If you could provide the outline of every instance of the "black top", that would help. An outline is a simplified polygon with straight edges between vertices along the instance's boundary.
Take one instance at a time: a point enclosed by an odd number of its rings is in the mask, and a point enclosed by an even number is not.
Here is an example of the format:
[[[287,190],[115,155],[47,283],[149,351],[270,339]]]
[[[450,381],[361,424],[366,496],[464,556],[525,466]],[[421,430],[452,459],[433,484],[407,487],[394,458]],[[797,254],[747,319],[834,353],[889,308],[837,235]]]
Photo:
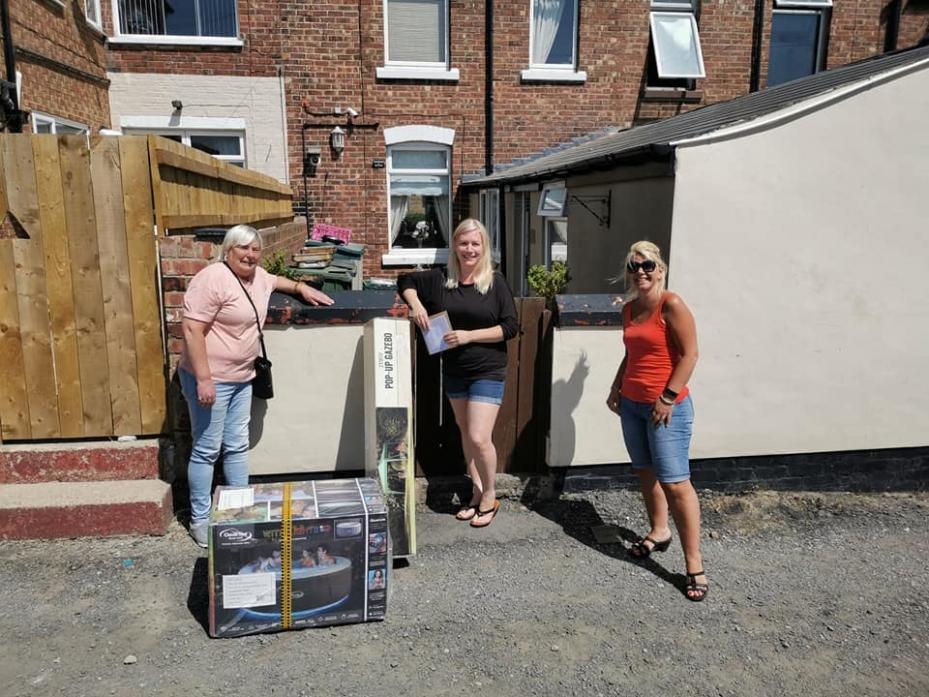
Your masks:
[[[491,288],[483,295],[477,291],[473,284],[459,284],[457,288],[451,289],[445,287],[446,278],[440,268],[401,275],[397,282],[399,293],[411,288],[415,289],[420,300],[430,315],[447,310],[452,328],[456,330],[476,330],[500,325],[503,331],[503,341],[492,343],[472,343],[447,350],[444,354],[444,372],[450,375],[472,379],[505,379],[507,362],[506,341],[518,333],[518,321],[512,294],[504,277],[495,271]]]

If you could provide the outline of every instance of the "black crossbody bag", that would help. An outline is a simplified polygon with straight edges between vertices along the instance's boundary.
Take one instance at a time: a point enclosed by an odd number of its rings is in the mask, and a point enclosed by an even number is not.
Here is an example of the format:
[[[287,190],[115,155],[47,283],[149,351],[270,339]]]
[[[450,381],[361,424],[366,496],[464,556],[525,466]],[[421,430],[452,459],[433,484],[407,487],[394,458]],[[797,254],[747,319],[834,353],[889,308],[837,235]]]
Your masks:
[[[225,261],[223,263],[231,272],[239,284],[253,309],[258,329],[261,349],[261,355],[257,357],[254,362],[255,376],[252,380],[253,396],[258,398],[267,400],[273,398],[273,385],[271,369],[272,363],[267,357],[259,315],[253,301],[238,276]]]

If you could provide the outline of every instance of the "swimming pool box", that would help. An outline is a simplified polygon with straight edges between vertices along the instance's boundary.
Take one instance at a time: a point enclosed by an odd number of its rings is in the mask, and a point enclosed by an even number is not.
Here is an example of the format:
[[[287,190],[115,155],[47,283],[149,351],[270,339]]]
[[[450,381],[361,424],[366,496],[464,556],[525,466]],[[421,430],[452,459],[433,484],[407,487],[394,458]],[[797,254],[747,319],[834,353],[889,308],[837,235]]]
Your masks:
[[[386,615],[391,557],[389,543],[387,510],[380,483],[373,478],[257,484],[247,487],[218,487],[215,493],[209,527],[209,630],[212,637],[227,637],[300,628],[382,620]]]

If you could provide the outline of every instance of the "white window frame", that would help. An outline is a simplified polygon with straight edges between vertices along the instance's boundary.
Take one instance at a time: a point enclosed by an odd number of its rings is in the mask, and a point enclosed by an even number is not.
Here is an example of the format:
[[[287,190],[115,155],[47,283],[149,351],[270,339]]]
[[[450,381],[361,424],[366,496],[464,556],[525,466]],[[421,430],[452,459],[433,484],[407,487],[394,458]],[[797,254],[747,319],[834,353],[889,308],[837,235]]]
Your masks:
[[[388,20],[389,4],[388,0],[382,0],[383,14],[384,44],[384,65],[376,67],[376,77],[382,79],[397,79],[451,81],[458,81],[460,76],[458,69],[451,67],[450,58],[450,0],[438,0],[444,3],[444,53],[447,60],[443,62],[425,61],[406,61],[392,60],[389,55],[389,24]]]
[[[562,218],[566,216],[567,203],[568,193],[564,182],[552,182],[544,185],[540,194],[539,202],[537,210],[537,216],[545,218],[553,217],[556,218]],[[546,207],[547,193],[556,191],[561,191],[562,201],[558,207]]]
[[[551,270],[552,261],[562,261],[567,263],[567,242],[563,243],[553,244],[552,239],[553,238],[552,231],[553,224],[557,222],[564,222],[567,226],[568,218],[563,216],[559,217],[553,216],[544,217],[544,261],[546,269]],[[555,246],[558,246],[557,255],[552,252],[556,252]]]
[[[123,134],[128,135],[143,135],[180,136],[182,144],[191,147],[191,136],[223,136],[227,137],[238,136],[241,154],[237,156],[231,155],[211,155],[213,158],[233,164],[241,163],[242,168],[247,168],[248,162],[246,148],[245,130],[204,129],[192,128],[157,128],[129,127],[123,126]]]
[[[587,76],[586,71],[578,70],[579,62],[578,50],[579,38],[579,16],[580,8],[578,0],[574,0],[574,20],[573,43],[572,47],[573,63],[567,64],[534,63],[533,59],[535,44],[534,28],[535,24],[535,0],[529,0],[530,7],[529,16],[529,45],[528,68],[521,71],[521,81],[526,82],[586,82]]]
[[[67,119],[32,110],[31,114],[33,133],[36,133],[35,128],[39,122],[50,124],[51,128],[50,133],[57,136],[57,127],[61,125],[82,130],[80,134],[67,134],[70,135],[90,135],[90,126]]]
[[[239,20],[239,0],[235,0],[236,4],[236,28],[234,37],[220,37],[176,35],[134,34],[124,34],[120,32],[119,0],[112,0],[113,35],[106,40],[110,44],[175,45],[220,46],[239,47],[245,45],[240,36],[241,27]]]
[[[102,32],[102,23],[101,0],[84,0],[84,11],[86,22],[96,29]],[[94,18],[91,17],[91,9],[93,10]]]
[[[818,28],[815,60],[816,66],[813,75],[825,69],[825,53],[826,41],[829,34],[831,21],[831,0],[822,0],[829,5],[822,5],[813,0],[775,0],[775,8],[772,12],[771,26],[773,31],[774,15],[813,15],[819,17],[819,28]],[[768,65],[770,70],[770,54],[771,36],[769,36],[769,46]],[[779,9],[783,8],[808,8],[810,9]]]
[[[658,77],[662,79],[692,79],[705,78],[706,76],[698,25],[693,11],[680,12],[676,11],[651,11],[649,19],[651,36]],[[658,34],[656,27],[658,19],[663,17],[685,17],[689,19],[695,45],[699,67],[698,72],[684,73],[663,71],[660,42],[657,38]]]
[[[487,230],[491,243],[493,257],[495,262],[499,262],[501,255],[501,233],[499,215],[499,209],[500,193],[498,188],[482,189],[479,192],[479,203],[480,219]]]

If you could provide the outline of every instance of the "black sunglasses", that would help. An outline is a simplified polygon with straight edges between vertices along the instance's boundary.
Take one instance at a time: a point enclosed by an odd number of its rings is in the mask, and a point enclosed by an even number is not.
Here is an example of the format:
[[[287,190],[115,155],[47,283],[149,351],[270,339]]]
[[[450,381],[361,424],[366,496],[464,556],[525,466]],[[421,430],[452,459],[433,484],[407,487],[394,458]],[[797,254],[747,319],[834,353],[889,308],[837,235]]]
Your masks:
[[[630,260],[627,264],[627,269],[629,273],[636,273],[640,268],[647,273],[651,273],[655,271],[657,267],[657,262],[647,259],[641,262]]]

